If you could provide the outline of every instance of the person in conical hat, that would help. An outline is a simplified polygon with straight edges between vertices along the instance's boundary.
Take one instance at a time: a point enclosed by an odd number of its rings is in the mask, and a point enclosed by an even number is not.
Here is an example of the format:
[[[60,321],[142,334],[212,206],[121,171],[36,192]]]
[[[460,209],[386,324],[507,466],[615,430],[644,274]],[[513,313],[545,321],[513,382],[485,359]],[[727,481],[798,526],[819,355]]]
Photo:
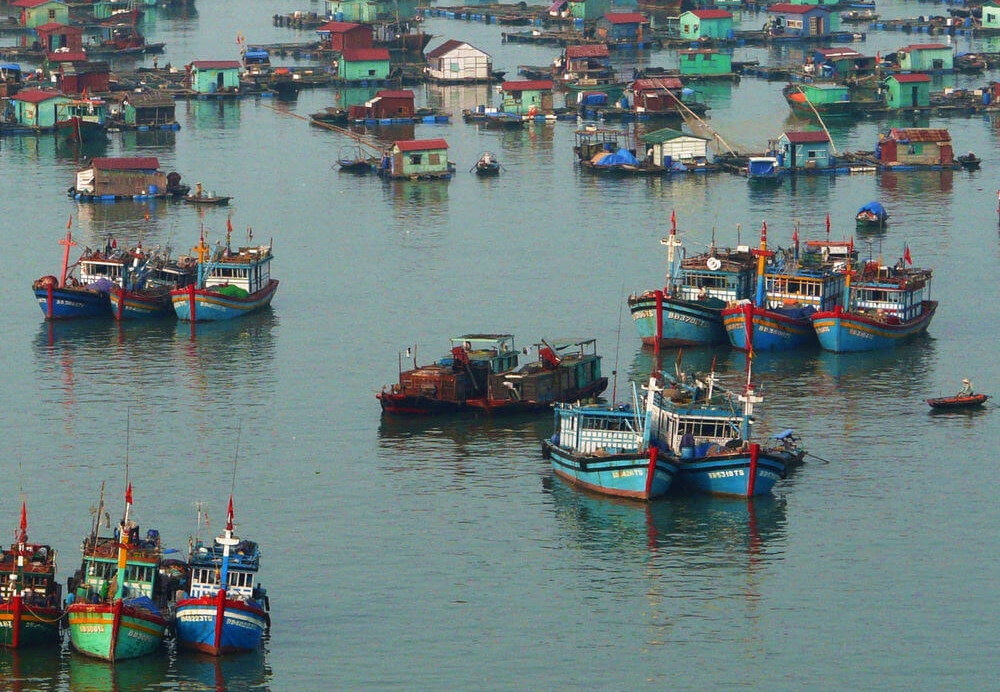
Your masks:
[[[963,387],[957,396],[973,396],[973,390],[972,385],[969,379],[967,378],[962,380]]]

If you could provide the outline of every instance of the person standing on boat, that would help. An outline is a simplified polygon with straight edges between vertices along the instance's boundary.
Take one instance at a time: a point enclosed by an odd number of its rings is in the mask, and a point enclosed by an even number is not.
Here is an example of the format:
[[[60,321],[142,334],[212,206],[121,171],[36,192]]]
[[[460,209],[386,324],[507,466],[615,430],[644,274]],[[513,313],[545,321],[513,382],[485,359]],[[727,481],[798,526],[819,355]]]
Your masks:
[[[966,378],[962,380],[963,388],[958,394],[958,396],[972,396],[974,392],[973,391],[972,385],[969,379]]]

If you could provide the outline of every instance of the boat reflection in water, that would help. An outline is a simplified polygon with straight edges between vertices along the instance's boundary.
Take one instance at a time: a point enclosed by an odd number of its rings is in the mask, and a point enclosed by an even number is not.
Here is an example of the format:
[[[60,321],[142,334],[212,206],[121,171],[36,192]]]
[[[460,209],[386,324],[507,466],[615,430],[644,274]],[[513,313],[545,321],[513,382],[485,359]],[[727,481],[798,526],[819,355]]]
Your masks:
[[[51,689],[46,687],[40,687],[40,681],[56,680],[66,654],[60,651],[58,647],[34,647],[30,649],[15,649],[0,647],[0,688],[6,692],[33,692],[40,689]]]
[[[164,687],[164,681],[169,677],[167,652],[164,648],[157,655],[116,661],[113,665],[105,661],[74,652],[68,654],[69,686],[70,692],[129,692],[158,689]]]
[[[177,680],[181,689],[212,690],[216,692],[225,692],[267,690],[271,679],[271,668],[266,662],[265,652],[268,636],[265,632],[264,648],[220,657],[195,652],[183,651],[178,653],[175,662]]]

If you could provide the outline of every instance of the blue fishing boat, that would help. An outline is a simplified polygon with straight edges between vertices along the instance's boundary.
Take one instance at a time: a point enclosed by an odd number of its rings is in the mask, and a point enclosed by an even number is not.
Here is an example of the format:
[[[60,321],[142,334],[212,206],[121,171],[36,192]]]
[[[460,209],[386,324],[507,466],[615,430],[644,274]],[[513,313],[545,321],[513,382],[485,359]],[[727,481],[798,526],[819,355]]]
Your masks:
[[[173,317],[174,313],[170,292],[187,286],[197,281],[197,260],[189,256],[183,256],[173,259],[153,253],[142,257],[140,262],[126,269],[123,278],[123,285],[113,285],[110,290],[111,311],[116,320],[125,320]]]
[[[743,393],[737,394],[718,386],[714,371],[703,377],[695,375],[678,376],[653,399],[653,423],[662,442],[680,454],[675,458],[678,487],[713,495],[749,497],[768,494],[779,480],[785,477],[788,468],[801,462],[805,452],[798,448],[795,437],[787,430],[774,444],[765,445],[750,438],[754,405],[764,400],[753,388],[748,357],[746,383]]]
[[[39,305],[46,319],[55,320],[91,317],[103,317],[111,315],[109,294],[112,287],[121,283],[126,264],[133,260],[128,254],[108,247],[104,251],[86,249],[73,267],[69,265],[69,250],[78,244],[72,238],[71,231],[67,230],[66,237],[58,242],[64,246],[63,261],[60,276],[46,275],[33,282],[32,289]],[[73,275],[73,269],[78,269],[79,277]]]
[[[225,532],[216,538],[213,545],[205,545],[199,540],[192,547],[189,560],[190,591],[176,603],[175,626],[178,643],[182,647],[214,655],[256,650],[260,647],[263,635],[270,624],[269,603],[265,590],[257,580],[261,552],[256,542],[241,539],[234,534],[234,520],[233,499],[230,495]]]
[[[672,212],[670,236],[660,241],[667,246],[668,275],[663,290],[650,290],[628,296],[627,303],[643,344],[664,347],[726,343],[727,338],[721,312],[729,303],[751,297],[754,290],[754,259],[748,246],[739,246],[734,250],[716,248],[713,241],[707,252],[688,257],[684,256],[676,231],[676,216]]]
[[[847,258],[854,253],[853,242],[827,241],[808,241],[805,253],[800,255],[797,231],[793,234],[794,248],[791,254],[767,250],[765,223],[762,229],[760,248],[754,251],[758,257],[758,281],[754,300],[736,301],[721,312],[731,346],[741,350],[790,350],[816,345],[817,339],[810,317],[816,311],[832,310],[842,302],[846,278]]]
[[[190,322],[229,320],[258,311],[270,305],[278,286],[279,281],[270,277],[270,264],[273,258],[272,245],[246,246],[232,252],[229,240],[232,229],[230,225],[225,248],[217,248],[210,256],[203,237],[192,251],[198,258],[197,280],[184,287],[171,290],[170,295],[176,317]],[[252,230],[248,235],[252,241]]]
[[[895,267],[886,267],[875,261],[866,262],[856,279],[849,273],[844,304],[831,310],[814,312],[811,319],[820,344],[824,349],[839,353],[887,349],[925,334],[939,303],[930,299],[932,270],[905,267],[902,259]],[[909,257],[908,247],[904,256]]]
[[[633,405],[585,404],[555,404],[555,434],[541,444],[543,457],[550,459],[554,473],[568,482],[591,491],[612,496],[644,500],[651,500],[666,494],[678,469],[671,457],[657,447],[650,423],[651,408],[642,405],[633,382]],[[652,380],[647,396],[653,396],[655,389]]]
[[[162,551],[157,530],[148,531],[145,539],[139,539],[139,525],[129,517],[132,504],[132,487],[130,483],[126,489],[124,515],[113,536],[98,536],[98,530],[103,514],[103,494],[90,534],[83,543],[83,563],[70,582],[66,612],[72,645],[79,653],[112,662],[151,654],[162,645],[168,622],[164,614],[165,595],[169,590],[161,576]]]
[[[883,205],[877,201],[872,201],[862,206],[857,212],[855,217],[857,226],[859,230],[875,230],[884,229],[888,222],[889,214]]]

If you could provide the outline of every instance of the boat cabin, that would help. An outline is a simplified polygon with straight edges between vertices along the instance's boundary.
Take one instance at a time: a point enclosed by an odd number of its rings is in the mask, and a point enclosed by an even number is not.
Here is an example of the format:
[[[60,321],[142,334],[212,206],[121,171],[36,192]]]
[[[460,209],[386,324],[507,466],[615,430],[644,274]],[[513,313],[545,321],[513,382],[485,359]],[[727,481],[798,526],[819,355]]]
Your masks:
[[[243,51],[242,58],[242,62],[244,73],[253,76],[268,74],[271,69],[271,65],[269,52],[263,48],[250,46]]]
[[[269,245],[248,247],[240,247],[235,253],[228,247],[216,249],[209,262],[199,264],[199,285],[204,288],[217,287],[231,287],[237,291],[241,290],[249,294],[255,293],[267,286],[271,278],[269,271],[273,256]]]
[[[115,536],[88,536],[83,545],[84,558],[82,566],[73,579],[73,588],[76,601],[98,603],[113,597],[119,584],[123,587],[123,593],[126,598],[144,596],[151,599],[157,596],[158,576],[161,551],[159,532],[155,530],[148,530],[145,539],[139,540],[139,526],[130,520],[125,527],[115,527]],[[130,541],[124,575],[120,574],[118,567],[120,542],[119,537],[123,531],[129,531]]]
[[[930,106],[930,95],[931,79],[929,75],[921,73],[892,74],[885,80],[886,88],[886,102],[888,107],[893,109],[914,108],[924,108]]]
[[[259,569],[260,551],[256,542],[242,539],[232,548],[228,557],[228,578],[225,586],[227,597],[240,600],[251,600],[255,598],[255,580]],[[199,541],[192,549],[189,560],[190,574],[189,597],[196,598],[215,595],[220,590],[219,577],[224,554],[222,545],[207,546]]]
[[[493,69],[492,56],[466,42],[451,39],[426,53],[426,63],[425,72],[432,81],[443,83],[464,83],[486,82],[491,79]]]
[[[860,279],[851,284],[851,309],[861,312],[873,314],[883,319],[887,318],[904,322],[916,319],[923,311],[923,301],[930,300],[931,280],[932,272],[928,269],[908,269],[885,267],[876,262],[869,262],[862,269]]]

